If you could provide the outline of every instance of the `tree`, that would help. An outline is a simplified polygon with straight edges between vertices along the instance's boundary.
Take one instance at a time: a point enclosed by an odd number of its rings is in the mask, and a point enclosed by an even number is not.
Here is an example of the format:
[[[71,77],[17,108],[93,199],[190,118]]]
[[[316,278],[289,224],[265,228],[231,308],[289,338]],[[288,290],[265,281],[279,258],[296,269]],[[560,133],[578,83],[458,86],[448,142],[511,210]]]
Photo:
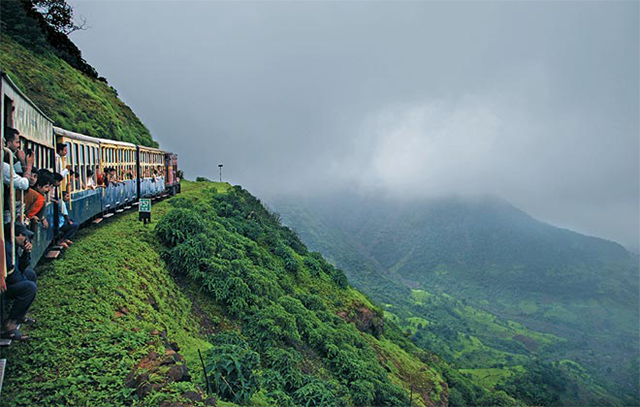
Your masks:
[[[68,35],[75,31],[87,29],[87,23],[85,17],[80,17],[80,24],[78,25],[74,20],[74,13],[72,7],[63,0],[31,0],[31,2],[36,9],[44,18],[49,25],[58,32]]]

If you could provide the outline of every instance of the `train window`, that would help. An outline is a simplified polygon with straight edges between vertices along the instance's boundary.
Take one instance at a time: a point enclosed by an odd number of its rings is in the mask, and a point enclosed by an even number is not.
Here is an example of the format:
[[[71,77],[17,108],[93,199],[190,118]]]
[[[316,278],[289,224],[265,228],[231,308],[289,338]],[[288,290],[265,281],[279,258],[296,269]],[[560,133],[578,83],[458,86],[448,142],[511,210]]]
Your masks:
[[[64,160],[65,164],[70,165],[72,165],[73,159],[73,149],[72,148],[68,149],[68,152]]]
[[[82,186],[86,185],[86,165],[88,160],[87,155],[87,146],[85,145],[81,145],[81,164],[79,167],[79,178]]]

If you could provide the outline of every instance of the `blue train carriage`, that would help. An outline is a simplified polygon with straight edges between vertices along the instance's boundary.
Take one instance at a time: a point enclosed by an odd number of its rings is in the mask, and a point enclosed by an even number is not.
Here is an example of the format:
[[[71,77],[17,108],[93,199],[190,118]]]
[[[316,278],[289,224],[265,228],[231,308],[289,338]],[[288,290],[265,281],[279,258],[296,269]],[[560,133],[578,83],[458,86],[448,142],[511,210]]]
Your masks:
[[[105,170],[112,167],[116,170],[115,179],[109,180],[108,184],[104,189],[102,203],[102,210],[106,213],[117,209],[123,207],[129,206],[138,199],[137,182],[137,147],[135,144],[112,140],[100,139],[101,163],[101,173],[106,176]]]
[[[102,199],[104,192],[102,188],[93,186],[100,169],[100,139],[73,132],[54,126],[54,130],[58,145],[66,144],[68,148],[67,156],[63,158],[63,166],[70,165],[75,175],[66,177],[61,186],[62,191],[69,192],[71,200],[67,205],[69,217],[79,224],[83,223],[102,213]]]
[[[161,196],[165,194],[165,176],[166,172],[165,163],[165,151],[150,147],[138,146],[138,175],[139,181],[138,185],[139,189],[138,193],[140,198],[153,198]]]
[[[169,152],[165,152],[165,167],[166,171],[165,180],[165,188],[168,194],[172,196],[180,192],[180,180],[178,170],[178,155],[174,153]]]
[[[4,72],[0,72],[1,82],[0,88],[2,124],[1,129],[4,146],[4,132],[6,127],[13,127],[21,133],[21,149],[25,151],[29,148],[35,155],[35,166],[40,169],[54,170],[55,154],[55,139],[53,129],[53,122],[23,93],[19,89]],[[48,201],[45,205],[45,214],[49,227],[45,228],[40,224],[30,226],[35,233],[33,240],[32,257],[32,264],[37,263],[43,255],[54,238],[54,204]],[[24,212],[24,192],[16,189],[9,188],[7,192],[15,197],[16,205],[9,205],[8,218],[5,217],[4,222],[13,222],[18,221],[28,223]]]

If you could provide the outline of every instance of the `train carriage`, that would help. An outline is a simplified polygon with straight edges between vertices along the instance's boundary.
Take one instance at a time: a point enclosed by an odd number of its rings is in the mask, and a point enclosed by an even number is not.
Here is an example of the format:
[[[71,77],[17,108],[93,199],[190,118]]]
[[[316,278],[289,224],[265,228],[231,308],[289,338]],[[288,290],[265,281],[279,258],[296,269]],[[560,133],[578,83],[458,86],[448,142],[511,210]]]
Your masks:
[[[165,188],[167,192],[172,196],[180,192],[180,180],[178,176],[178,158],[177,154],[169,152],[165,152],[165,167],[166,171],[165,180]]]
[[[165,190],[165,151],[150,147],[138,146],[138,169],[139,187],[138,196],[141,198],[155,197],[164,194]]]
[[[102,171],[108,168],[114,168],[116,171],[116,177],[118,182],[112,182],[105,188],[103,202],[103,211],[106,212],[132,203],[137,200],[138,196],[137,185],[137,170],[136,157],[137,145],[130,143],[104,139],[100,139],[101,159]]]
[[[53,129],[53,121],[46,116],[29,98],[24,95],[5,73],[0,72],[1,81],[0,88],[2,124],[2,137],[4,143],[4,132],[6,127],[12,127],[20,131],[23,150],[30,149],[35,156],[35,166],[40,169],[47,169],[53,171],[55,158],[55,139]],[[44,229],[43,224],[33,228],[35,233],[31,257],[34,264],[43,256],[54,236],[54,205],[49,201],[45,206],[45,214],[49,227]],[[9,211],[10,217],[4,221],[14,222],[18,221],[22,222],[26,221],[23,211],[23,192],[14,190],[17,205]]]
[[[102,202],[104,191],[98,188],[92,189],[87,187],[88,178],[87,171],[91,170],[95,176],[100,168],[100,140],[89,136],[54,127],[58,145],[66,144],[68,148],[68,153],[62,164],[70,166],[76,175],[66,177],[61,186],[62,190],[70,193],[71,202],[67,206],[69,217],[80,224],[94,217],[102,212]]]

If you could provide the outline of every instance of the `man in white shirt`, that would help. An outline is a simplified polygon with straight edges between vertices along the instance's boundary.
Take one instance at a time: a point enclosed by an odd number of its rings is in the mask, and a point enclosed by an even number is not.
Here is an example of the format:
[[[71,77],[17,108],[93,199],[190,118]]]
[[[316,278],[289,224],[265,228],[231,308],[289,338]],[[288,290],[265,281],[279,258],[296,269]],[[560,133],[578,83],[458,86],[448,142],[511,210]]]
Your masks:
[[[69,173],[71,166],[69,165],[64,166],[63,158],[68,154],[68,147],[66,143],[61,143],[56,146],[55,164],[56,166],[56,172],[60,174],[65,178]]]
[[[5,185],[10,185],[11,178],[13,178],[15,188],[21,190],[27,190],[29,187],[29,177],[30,177],[35,158],[33,153],[26,155],[20,148],[21,144],[19,131],[12,128],[5,128],[5,145],[14,155],[16,159],[16,165],[20,162],[24,171],[23,176],[17,175],[15,168],[12,170],[7,162],[3,162],[2,173],[3,171],[3,181]]]

